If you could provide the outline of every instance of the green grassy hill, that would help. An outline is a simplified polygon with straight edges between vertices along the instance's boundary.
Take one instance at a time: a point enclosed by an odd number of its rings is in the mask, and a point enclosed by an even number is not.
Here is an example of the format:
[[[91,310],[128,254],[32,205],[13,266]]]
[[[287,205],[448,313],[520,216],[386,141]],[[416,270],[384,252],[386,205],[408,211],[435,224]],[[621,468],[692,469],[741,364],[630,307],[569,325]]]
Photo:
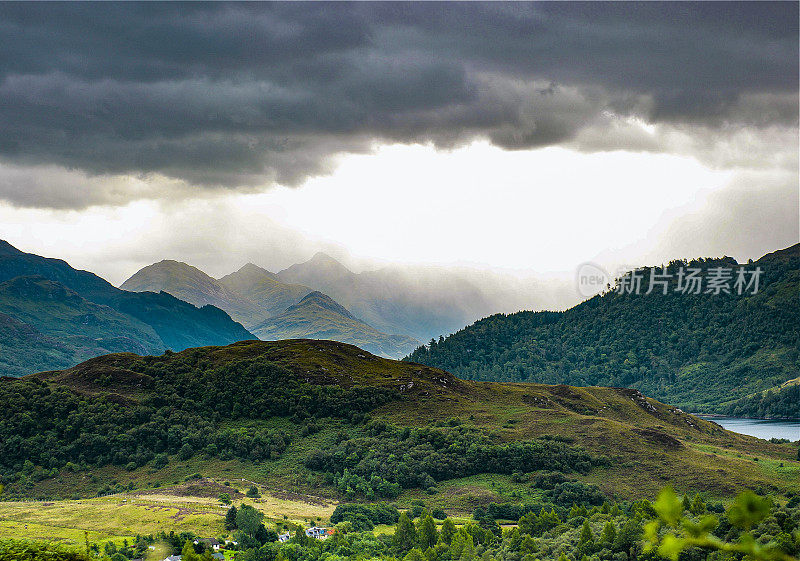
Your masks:
[[[96,356],[113,352],[135,352],[140,354],[159,353],[163,351],[164,344],[152,328],[130,316],[118,312],[109,307],[92,303],[60,283],[39,276],[19,277],[0,283],[0,313],[28,326],[27,334],[14,327],[15,338],[7,337],[0,343],[6,374],[24,375],[37,368],[67,367]],[[55,357],[51,354],[54,349],[60,350]],[[43,335],[47,337],[47,341],[40,340]]]
[[[701,412],[722,412],[735,400],[795,378],[800,367],[800,309],[798,302],[800,275],[800,244],[774,253],[746,266],[751,270],[761,266],[763,271],[758,294],[684,294],[675,292],[678,267],[698,267],[706,271],[715,267],[735,268],[740,265],[730,258],[672,262],[667,270],[674,275],[666,296],[659,289],[649,294],[622,294],[614,291],[594,297],[564,312],[522,312],[488,317],[452,335],[412,353],[410,360],[446,369],[463,378],[498,381],[515,381],[632,387],[661,400],[689,410]],[[640,270],[646,289],[651,269]]]
[[[20,375],[47,369],[64,368],[93,356],[114,352],[160,353],[165,349],[179,350],[198,345],[223,344],[255,337],[221,310],[212,306],[196,307],[165,293],[134,293],[117,289],[103,279],[89,272],[74,269],[65,262],[19,251],[6,242],[0,241],[0,313],[4,314],[3,324],[8,328],[0,337],[0,375]]]
[[[70,369],[0,380],[0,400],[6,404],[0,426],[0,478],[7,497],[78,497],[170,485],[196,473],[221,480],[246,479],[276,489],[334,499],[365,500],[393,499],[406,502],[425,496],[428,503],[462,513],[492,502],[520,501],[550,503],[576,496],[632,498],[651,496],[667,483],[682,491],[703,491],[714,497],[728,497],[746,487],[773,492],[800,491],[796,444],[772,443],[733,433],[629,389],[493,383],[460,380],[437,368],[380,358],[353,346],[335,342],[305,339],[272,342],[252,341],[146,357],[126,353],[97,357]]]
[[[300,302],[290,307],[282,313],[268,319],[260,324],[253,327],[253,332],[260,338],[266,340],[289,338],[331,339],[358,346],[376,355],[399,358],[406,355],[420,344],[417,340],[400,335],[388,335],[380,332],[354,317],[350,312],[327,296],[319,292],[312,292],[304,297]]]

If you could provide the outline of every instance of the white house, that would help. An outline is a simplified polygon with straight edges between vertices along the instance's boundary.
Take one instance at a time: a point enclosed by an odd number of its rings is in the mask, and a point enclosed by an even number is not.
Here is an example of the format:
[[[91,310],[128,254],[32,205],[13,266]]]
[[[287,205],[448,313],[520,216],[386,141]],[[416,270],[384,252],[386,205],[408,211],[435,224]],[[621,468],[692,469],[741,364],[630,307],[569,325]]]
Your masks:
[[[323,540],[327,538],[334,533],[334,529],[331,529],[323,527],[317,527],[315,526],[310,528],[305,531],[306,535],[313,538]]]
[[[194,540],[194,545],[201,543],[205,544],[209,548],[216,552],[220,550],[221,545],[219,541],[213,538],[202,538],[204,539]]]

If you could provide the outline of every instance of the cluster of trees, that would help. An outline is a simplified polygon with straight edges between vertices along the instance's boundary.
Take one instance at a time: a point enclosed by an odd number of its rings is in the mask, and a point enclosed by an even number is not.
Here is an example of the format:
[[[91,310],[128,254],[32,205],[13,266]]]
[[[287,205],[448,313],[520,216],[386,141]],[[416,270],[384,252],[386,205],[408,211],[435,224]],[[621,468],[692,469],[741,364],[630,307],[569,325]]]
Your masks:
[[[113,464],[132,470],[150,463],[156,468],[164,467],[172,455],[183,461],[199,453],[218,458],[261,461],[280,456],[291,438],[284,432],[269,429],[223,428],[223,422],[232,419],[264,419],[274,416],[288,417],[305,427],[316,427],[314,419],[330,416],[361,422],[366,412],[394,398],[394,394],[384,389],[355,387],[321,386],[303,381],[281,366],[262,359],[238,360],[215,367],[196,356],[168,354],[161,357],[125,357],[124,376],[135,381],[138,400],[122,399],[115,391],[125,392],[125,380],[107,382],[120,371],[120,365],[87,373],[81,383],[103,384],[112,393],[90,395],[79,393],[68,387],[31,378],[0,380],[0,401],[5,404],[0,431],[0,484],[6,484],[7,492],[22,491],[38,480],[55,476],[59,470],[79,470]]]
[[[348,483],[345,494],[351,496],[355,495],[393,497],[403,488],[423,488],[434,492],[437,481],[484,473],[499,473],[506,474],[544,470],[586,473],[595,465],[603,464],[605,459],[593,457],[585,451],[570,444],[557,440],[541,439],[496,445],[485,431],[462,425],[446,427],[397,427],[382,421],[372,421],[365,426],[365,436],[353,438],[344,437],[339,443],[326,449],[313,452],[306,460],[306,467],[329,474],[340,484]]]
[[[747,395],[777,385],[795,376],[800,366],[800,308],[796,304],[800,267],[800,257],[796,250],[782,258],[765,258],[747,268],[763,267],[758,294],[686,294],[674,291],[677,283],[674,279],[666,296],[659,289],[645,295],[650,269],[641,270],[645,287],[640,294],[623,294],[613,291],[592,298],[565,312],[523,312],[490,316],[454,334],[413,351],[408,360],[438,367],[467,379],[557,384],[635,387],[647,395],[695,411],[721,412],[731,397]],[[735,267],[731,259],[670,263],[668,270],[676,280],[679,267]]]
[[[386,389],[370,387],[344,388],[338,385],[323,385],[306,382],[286,368],[262,356],[248,359],[233,359],[214,365],[205,354],[199,352],[157,357],[139,357],[126,368],[153,378],[151,389],[155,403],[175,405],[175,397],[214,419],[265,419],[278,416],[299,419],[333,417],[350,419],[369,411],[397,397],[396,393]]]
[[[518,520],[532,513],[549,511],[563,514],[570,505],[580,504],[585,505],[603,505],[607,499],[602,493],[597,486],[576,481],[555,484],[551,489],[546,489],[542,494],[548,502],[530,503],[498,503],[492,502],[484,507],[479,507],[473,512],[473,517],[478,520],[488,517],[494,520],[500,520],[513,521]]]
[[[724,410],[725,414],[738,417],[786,419],[800,419],[800,383],[770,390],[740,399],[732,403]]]
[[[234,536],[240,547],[244,549],[257,548],[265,544],[277,541],[278,535],[276,531],[272,529],[268,529],[263,522],[264,516],[262,512],[247,504],[242,504],[238,510],[235,506],[231,506],[228,510],[225,518],[225,528],[229,531],[234,531]]]
[[[395,506],[384,502],[374,504],[366,504],[346,503],[338,504],[330,518],[331,524],[337,524],[341,522],[347,521],[352,524],[353,529],[357,531],[367,531],[373,529],[375,525],[383,524],[388,525],[397,523],[401,514]]]
[[[132,470],[150,463],[157,468],[165,467],[170,454],[184,461],[199,452],[224,459],[263,460],[281,454],[288,443],[286,434],[267,429],[239,430],[222,429],[194,410],[163,406],[145,402],[138,404],[120,404],[108,398],[82,396],[65,388],[27,379],[0,384],[0,398],[8,404],[3,421],[0,425],[0,480],[18,485],[23,489],[33,481],[53,476],[61,469],[72,471],[113,464]]]

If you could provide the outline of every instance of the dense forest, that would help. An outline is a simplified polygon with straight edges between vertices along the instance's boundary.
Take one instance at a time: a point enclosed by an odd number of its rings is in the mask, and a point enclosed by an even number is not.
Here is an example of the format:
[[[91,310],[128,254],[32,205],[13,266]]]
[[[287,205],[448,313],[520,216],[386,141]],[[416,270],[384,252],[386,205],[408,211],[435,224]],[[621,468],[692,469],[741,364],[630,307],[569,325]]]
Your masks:
[[[746,270],[762,269],[758,292],[685,293],[677,286],[679,269],[700,268],[706,277],[712,269],[721,267],[736,271],[740,265],[730,258],[671,262],[666,269],[671,278],[665,295],[660,287],[646,295],[650,274],[660,275],[663,270],[645,269],[637,271],[644,286],[639,294],[610,289],[565,312],[526,312],[492,315],[446,338],[442,338],[416,350],[407,360],[445,369],[465,379],[633,387],[660,400],[694,411],[723,412],[733,400],[776,386],[795,377],[800,365],[800,311],[797,300],[800,271],[800,244],[745,265]]]
[[[729,405],[724,412],[730,416],[756,418],[791,419],[800,419],[800,383],[795,383],[779,388],[773,389],[737,400]]]
[[[482,473],[502,473],[507,474],[545,470],[586,473],[595,465],[603,464],[603,459],[594,457],[562,440],[543,439],[505,444],[494,444],[486,431],[461,425],[459,420],[453,420],[450,427],[395,427],[383,421],[373,421],[366,425],[363,438],[344,438],[334,447],[313,452],[306,461],[307,467],[329,474],[341,492],[347,497],[362,495],[369,499],[377,497],[396,497],[403,488],[422,488],[435,492],[435,482]]]

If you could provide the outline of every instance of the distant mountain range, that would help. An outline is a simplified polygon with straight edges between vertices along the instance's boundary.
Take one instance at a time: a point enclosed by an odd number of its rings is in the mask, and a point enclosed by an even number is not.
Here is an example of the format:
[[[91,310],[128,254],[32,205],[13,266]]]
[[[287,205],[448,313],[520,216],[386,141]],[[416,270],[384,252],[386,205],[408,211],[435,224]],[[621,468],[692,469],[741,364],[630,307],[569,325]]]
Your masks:
[[[744,267],[752,272],[759,266],[762,271],[757,294],[738,294],[732,287],[739,264],[731,258],[671,262],[666,271],[672,276],[666,295],[660,289],[644,294],[651,269],[638,270],[645,284],[640,294],[612,292],[596,296],[564,312],[526,312],[493,315],[411,354],[410,360],[450,371],[461,378],[481,380],[546,383],[582,386],[621,386],[635,388],[658,399],[697,412],[729,412],[734,401],[796,379],[800,368],[800,244],[767,255]],[[716,268],[735,272],[729,285],[730,293],[684,293],[676,291],[679,268],[700,268],[706,278]],[[781,415],[800,417],[800,406],[795,402],[792,416],[781,403]],[[751,406],[740,402],[742,411]]]
[[[131,291],[163,291],[196,305],[214,305],[224,310],[262,339],[269,340],[296,338],[328,339],[356,345],[372,353],[392,358],[399,358],[406,355],[422,343],[408,336],[383,333],[352,315],[348,310],[326,295],[304,285],[282,282],[279,276],[250,263],[237,271],[219,279],[215,279],[197,268],[178,261],[165,260],[143,268],[123,283],[120,288]]]
[[[235,319],[251,330],[267,319],[282,313],[311,292],[321,292],[343,307],[353,316],[378,332],[424,341],[453,332],[482,317],[499,312],[508,313],[526,309],[565,309],[581,300],[570,280],[544,280],[466,268],[407,266],[394,265],[356,273],[329,255],[319,252],[308,260],[275,273],[251,263],[230,274],[216,279],[196,268],[176,261],[162,261],[143,268],[120,286],[126,290],[162,290],[197,305],[212,304],[225,310]]]
[[[527,309],[563,309],[576,304],[580,300],[571,281],[554,281],[548,282],[532,279],[520,279],[510,275],[475,270],[431,267],[389,266],[378,269],[355,273],[325,253],[317,253],[308,261],[294,265],[278,273],[277,277],[283,282],[305,285],[328,295],[364,321],[381,331],[389,333],[403,333],[422,341],[451,333],[482,317],[500,312],[507,313]]]
[[[323,252],[275,274],[251,263],[217,280],[197,268],[178,261],[165,260],[143,268],[117,288],[95,274],[74,269],[64,261],[22,252],[4,241],[0,244],[0,375],[18,376],[33,371],[68,367],[83,360],[112,351],[154,355],[196,346],[226,344],[244,339],[325,338],[353,344],[378,355],[394,358],[405,356],[421,345],[422,339],[448,333],[490,312],[549,304],[556,307],[573,296],[561,288],[538,291],[538,285],[526,281],[516,284],[508,278],[465,270],[416,269],[391,267],[356,274]]]
[[[139,354],[161,354],[166,350],[179,351],[190,347],[225,344],[257,338],[220,309],[210,305],[197,307],[166,293],[132,292],[119,289],[92,273],[74,269],[64,261],[22,252],[0,239],[0,364],[0,375],[20,376],[32,372],[68,367],[88,358],[112,352],[133,352]]]

